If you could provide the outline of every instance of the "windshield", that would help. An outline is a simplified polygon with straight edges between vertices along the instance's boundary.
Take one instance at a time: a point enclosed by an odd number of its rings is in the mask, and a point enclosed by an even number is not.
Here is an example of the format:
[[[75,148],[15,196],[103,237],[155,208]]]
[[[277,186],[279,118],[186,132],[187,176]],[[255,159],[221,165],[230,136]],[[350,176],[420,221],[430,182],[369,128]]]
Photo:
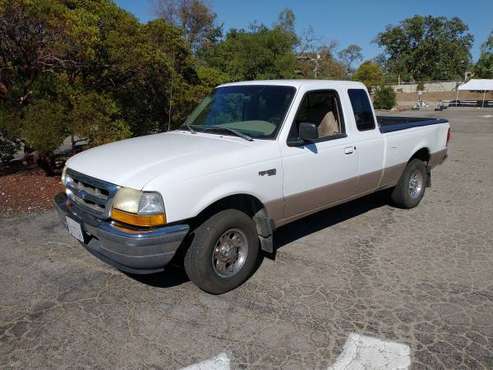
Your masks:
[[[242,85],[244,86],[233,86],[221,87],[214,90],[213,94],[203,100],[187,119],[186,123],[195,130],[221,134],[230,134],[235,131],[255,139],[274,139],[282,123],[295,93],[295,88],[286,86]]]

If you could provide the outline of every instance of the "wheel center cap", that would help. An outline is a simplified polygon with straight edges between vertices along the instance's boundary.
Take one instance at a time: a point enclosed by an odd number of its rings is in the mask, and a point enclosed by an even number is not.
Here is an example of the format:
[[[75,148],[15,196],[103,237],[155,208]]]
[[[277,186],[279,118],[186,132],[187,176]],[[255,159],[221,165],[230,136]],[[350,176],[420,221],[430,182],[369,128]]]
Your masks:
[[[229,260],[235,257],[235,249],[233,246],[225,245],[220,247],[220,253],[223,258]]]

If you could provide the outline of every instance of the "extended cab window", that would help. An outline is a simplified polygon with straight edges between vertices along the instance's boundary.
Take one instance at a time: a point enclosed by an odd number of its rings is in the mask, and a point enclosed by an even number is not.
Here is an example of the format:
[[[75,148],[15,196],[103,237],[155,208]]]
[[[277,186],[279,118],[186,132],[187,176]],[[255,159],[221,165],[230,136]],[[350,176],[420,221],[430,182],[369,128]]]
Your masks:
[[[361,89],[349,89],[348,92],[354,114],[357,127],[359,131],[371,130],[375,128],[374,116],[368,96],[365,90]]]
[[[338,136],[344,133],[344,128],[338,95],[334,90],[324,90],[322,91],[314,91],[306,93],[299,108],[289,134],[288,140],[295,140],[299,138],[299,124],[302,122],[312,123],[317,126],[318,134],[320,140]]]
[[[204,99],[202,103],[193,111],[186,121],[194,130],[222,134],[228,134],[228,129],[237,131],[252,138],[265,139],[275,139],[296,91],[294,87],[267,85],[238,85],[221,87],[215,89],[212,95]]]

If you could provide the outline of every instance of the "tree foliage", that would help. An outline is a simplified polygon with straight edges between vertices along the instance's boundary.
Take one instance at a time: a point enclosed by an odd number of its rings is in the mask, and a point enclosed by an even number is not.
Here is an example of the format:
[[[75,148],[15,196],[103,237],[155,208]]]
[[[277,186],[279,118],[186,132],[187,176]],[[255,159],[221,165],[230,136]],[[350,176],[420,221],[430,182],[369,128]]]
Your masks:
[[[333,57],[332,48],[323,46],[318,48],[315,52],[308,52],[297,56],[297,73],[299,77],[309,79],[332,79],[341,80],[347,78],[347,72],[344,65]]]
[[[341,50],[338,54],[340,59],[345,66],[348,73],[352,73],[353,63],[355,62],[363,60],[362,49],[361,47],[355,44],[349,44],[345,49]]]
[[[295,22],[296,18],[294,13],[291,9],[287,8],[286,7],[279,15],[277,25],[286,32],[294,35],[296,34],[295,27]]]
[[[336,59],[334,56],[337,45],[336,41],[323,42],[321,38],[316,35],[313,28],[309,27],[299,38],[296,46],[297,70],[297,76],[302,78],[313,79],[343,79],[347,78],[347,72],[343,63]]]
[[[480,57],[478,61],[474,67],[474,77],[479,78],[489,79],[493,78],[493,30],[489,36],[487,40],[482,44]]]
[[[470,63],[471,58],[470,51],[473,41],[473,36],[468,31],[467,25],[460,19],[456,17],[452,18],[427,16],[416,16],[405,19],[398,26],[388,25],[384,32],[378,34],[376,42],[384,51],[384,55],[388,71],[400,76],[404,80],[442,80],[462,78]]]
[[[33,149],[48,152],[58,147],[67,136],[88,138],[92,146],[128,137],[167,129],[181,123],[195,103],[213,86],[226,79],[219,73],[198,64],[180,29],[162,19],[143,24],[109,0],[0,0],[0,136],[2,140],[2,152],[12,152],[12,143],[22,142]]]
[[[208,65],[221,71],[229,76],[232,81],[262,79],[291,78],[295,76],[296,57],[293,50],[297,40],[295,35],[278,25],[272,28],[262,25],[258,26],[252,26],[250,30],[230,30],[223,41],[215,46],[206,50],[201,56]]]
[[[155,0],[158,15],[181,30],[190,47],[195,51],[201,48],[209,46],[217,41],[222,34],[222,26],[218,26],[216,23],[217,16],[205,2],[201,0]]]
[[[366,61],[360,65],[360,66],[353,75],[353,80],[360,81],[365,84],[370,91],[374,88],[382,84],[384,80],[384,76],[378,64],[371,61]]]

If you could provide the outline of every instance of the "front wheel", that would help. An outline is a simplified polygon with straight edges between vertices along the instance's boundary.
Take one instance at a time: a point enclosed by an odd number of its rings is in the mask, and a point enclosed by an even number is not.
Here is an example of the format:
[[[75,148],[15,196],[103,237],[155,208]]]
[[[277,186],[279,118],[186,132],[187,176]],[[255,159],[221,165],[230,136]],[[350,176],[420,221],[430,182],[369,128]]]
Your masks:
[[[191,244],[185,255],[184,265],[187,274],[191,281],[204,291],[214,294],[222,294],[237,287],[247,280],[256,269],[259,256],[259,241],[254,220],[240,210],[230,209],[219,212],[204,222],[194,230]]]
[[[409,162],[402,175],[398,183],[392,191],[391,195],[391,199],[394,205],[399,206],[397,207],[408,209],[416,207],[420,202],[424,195],[428,176],[425,163],[418,159],[414,159]]]

